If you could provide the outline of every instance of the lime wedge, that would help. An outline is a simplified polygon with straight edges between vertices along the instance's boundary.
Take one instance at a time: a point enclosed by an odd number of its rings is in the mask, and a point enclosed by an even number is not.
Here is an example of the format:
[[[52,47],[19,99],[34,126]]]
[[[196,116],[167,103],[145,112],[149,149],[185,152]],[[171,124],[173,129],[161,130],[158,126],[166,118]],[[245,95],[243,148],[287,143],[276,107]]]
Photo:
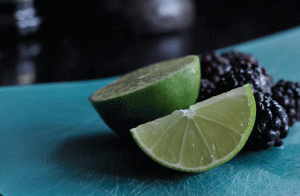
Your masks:
[[[255,100],[250,85],[248,84],[195,104],[188,109],[175,111],[171,114],[139,126],[130,130],[133,137],[136,142],[143,151],[155,161],[167,167],[177,170],[188,172],[199,172],[209,170],[226,162],[235,156],[242,148],[245,144],[252,130],[255,121],[256,111]]]
[[[200,83],[200,66],[199,57],[196,55],[189,55],[179,58],[160,62],[139,69],[125,75],[108,85],[98,90],[90,96],[89,100],[107,125],[113,130],[119,134],[125,136],[130,136],[130,129],[145,123],[170,114],[176,110],[189,108],[189,106],[195,104],[198,96]]]

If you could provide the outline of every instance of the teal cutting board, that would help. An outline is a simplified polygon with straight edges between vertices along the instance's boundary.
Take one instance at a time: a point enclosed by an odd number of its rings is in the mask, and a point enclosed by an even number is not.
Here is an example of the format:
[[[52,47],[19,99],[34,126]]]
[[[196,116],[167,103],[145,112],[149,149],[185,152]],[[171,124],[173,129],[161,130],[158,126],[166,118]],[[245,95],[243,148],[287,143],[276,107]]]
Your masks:
[[[282,147],[264,151],[256,152],[240,153],[230,161],[205,173],[193,174],[182,173],[167,169],[155,163],[129,142],[124,142],[105,125],[91,105],[88,100],[89,95],[99,88],[104,86],[117,78],[111,78],[80,82],[45,84],[26,86],[4,87],[0,88],[0,193],[5,196],[48,195],[188,195],[256,195],[267,195],[300,196],[300,123],[296,123],[292,128]],[[239,50],[251,53],[255,56],[276,80],[282,78],[299,82],[300,70],[300,28],[298,27],[274,35],[230,47]]]

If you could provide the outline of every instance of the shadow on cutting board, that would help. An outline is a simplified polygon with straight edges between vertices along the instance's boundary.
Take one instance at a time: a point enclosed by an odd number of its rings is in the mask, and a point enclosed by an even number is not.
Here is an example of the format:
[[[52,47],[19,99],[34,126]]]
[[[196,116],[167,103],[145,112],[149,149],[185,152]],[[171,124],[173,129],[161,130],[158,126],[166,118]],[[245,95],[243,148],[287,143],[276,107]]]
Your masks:
[[[144,179],[173,180],[177,178],[185,177],[192,174],[172,170],[160,165],[147,156],[135,143],[134,141],[125,141],[115,134],[110,131],[106,133],[101,133],[70,139],[61,144],[57,150],[54,158],[59,161],[61,166],[73,173],[84,176],[89,175],[97,176],[101,179],[101,176],[106,175],[135,178]]]
[[[68,175],[79,179],[88,177],[94,179],[111,178],[120,177],[154,181],[158,180],[162,183],[167,183],[179,181],[189,176],[200,174],[197,174],[180,172],[172,170],[160,165],[147,156],[135,143],[134,141],[125,141],[109,130],[108,131],[71,138],[62,143],[56,150],[54,157],[55,159]],[[286,167],[295,167],[293,166],[297,160],[290,159],[290,153],[286,154],[284,150],[272,148],[274,149],[255,152],[248,152],[242,151],[226,164],[235,168],[243,170],[248,168],[257,167],[266,169],[268,171],[280,176],[286,175]],[[299,148],[294,149],[295,145],[290,146],[286,146],[288,153]],[[210,171],[202,173],[205,176],[214,173]]]

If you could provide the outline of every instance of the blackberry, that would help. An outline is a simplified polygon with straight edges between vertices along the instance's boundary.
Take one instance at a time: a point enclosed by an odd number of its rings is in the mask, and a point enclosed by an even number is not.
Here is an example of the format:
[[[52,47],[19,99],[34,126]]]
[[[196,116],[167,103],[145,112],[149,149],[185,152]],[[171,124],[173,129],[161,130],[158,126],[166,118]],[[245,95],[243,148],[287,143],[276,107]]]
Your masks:
[[[226,73],[230,71],[231,69],[230,61],[226,58],[223,57],[215,52],[209,52],[202,55],[200,60],[202,73],[201,71],[201,77],[204,78],[208,79],[215,83],[219,82],[221,76]]]
[[[216,87],[214,83],[215,82],[213,82],[209,80],[204,78],[205,79],[201,79],[200,90],[197,102],[199,102],[211,97],[215,95],[216,89],[215,91]]]
[[[235,71],[243,70],[245,71],[241,71],[246,73],[246,80],[252,85],[250,86],[254,88],[254,91],[257,91],[269,94],[271,94],[271,88],[274,84],[273,77],[268,74],[267,70],[263,67],[261,65],[260,61],[257,60],[253,55],[242,52],[236,51],[230,51],[228,52],[222,53],[221,56],[225,57],[229,60],[232,67]],[[239,78],[236,79],[239,81]]]
[[[256,92],[254,95],[256,103],[256,120],[252,131],[243,149],[246,150],[255,150],[268,149],[274,146],[281,146],[283,143],[283,139],[287,136],[289,131],[288,120],[288,116],[283,107],[276,101],[270,96],[264,94],[260,92]]]
[[[217,88],[222,91],[220,92],[225,92],[235,88],[240,87],[248,83],[250,84],[253,91],[253,93],[258,92],[262,92],[262,93],[271,95],[272,92],[271,89],[274,84],[273,79],[267,72],[258,62],[254,63],[251,63],[241,62],[233,66],[233,67],[231,71],[227,73],[222,76],[220,81],[217,85]]]
[[[232,51],[225,52],[221,54],[221,57],[227,58],[230,62],[231,65],[237,65],[241,63],[248,63],[252,64],[259,63],[259,61],[255,59],[255,57],[253,55],[238,51],[236,51],[232,50]]]
[[[228,52],[224,52],[220,55],[215,52],[204,53],[201,58],[201,65],[202,73],[201,78],[207,79],[213,83],[215,87],[215,91],[212,93],[207,93],[203,95],[199,98],[199,101],[205,99],[210,98],[211,95],[217,95],[241,86],[249,82],[254,92],[262,92],[266,94],[271,94],[271,88],[274,84],[273,79],[268,73],[266,69],[261,66],[259,61],[255,59],[252,55],[241,52],[233,51]]]
[[[279,104],[283,106],[287,113],[289,118],[289,125],[292,126],[295,122],[300,120],[300,83],[293,82],[289,81],[282,80],[277,81],[276,85],[273,86],[272,91],[272,98],[278,102]]]

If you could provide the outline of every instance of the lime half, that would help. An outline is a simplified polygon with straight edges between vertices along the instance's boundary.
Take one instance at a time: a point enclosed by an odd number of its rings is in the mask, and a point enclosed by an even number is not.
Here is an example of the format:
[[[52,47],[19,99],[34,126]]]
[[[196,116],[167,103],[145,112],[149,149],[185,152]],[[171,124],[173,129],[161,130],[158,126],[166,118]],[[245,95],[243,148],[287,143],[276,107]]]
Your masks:
[[[134,139],[141,149],[157,162],[167,167],[177,170],[188,172],[199,172],[211,169],[226,162],[236,155],[242,148],[245,144],[251,132],[255,122],[256,110],[255,100],[249,84],[246,85],[198,103],[185,110],[179,110],[175,111],[171,114],[131,129],[131,133]]]
[[[145,123],[170,114],[176,110],[189,108],[189,106],[195,104],[198,96],[200,84],[200,66],[199,57],[196,55],[190,55],[184,57],[160,62],[139,69],[125,75],[108,85],[98,90],[90,96],[89,100],[107,125],[116,132],[121,135],[130,136],[130,129]]]

